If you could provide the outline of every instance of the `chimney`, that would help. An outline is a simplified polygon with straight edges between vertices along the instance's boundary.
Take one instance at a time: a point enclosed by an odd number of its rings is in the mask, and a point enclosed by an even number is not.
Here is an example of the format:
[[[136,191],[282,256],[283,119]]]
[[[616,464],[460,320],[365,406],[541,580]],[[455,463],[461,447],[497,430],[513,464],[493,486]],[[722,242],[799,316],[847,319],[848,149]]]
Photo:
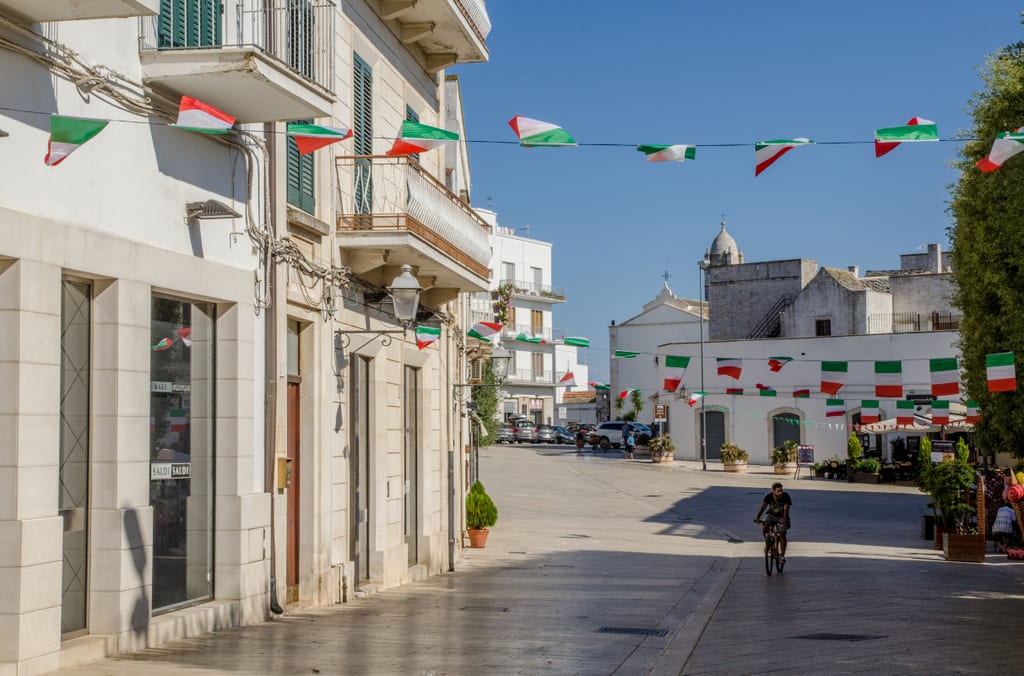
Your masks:
[[[859,277],[859,267],[855,265],[852,265],[848,266],[848,271],[852,273],[855,277]]]
[[[941,245],[937,243],[927,245],[928,269],[929,271],[935,273],[939,273],[943,272],[942,265],[942,254]]]

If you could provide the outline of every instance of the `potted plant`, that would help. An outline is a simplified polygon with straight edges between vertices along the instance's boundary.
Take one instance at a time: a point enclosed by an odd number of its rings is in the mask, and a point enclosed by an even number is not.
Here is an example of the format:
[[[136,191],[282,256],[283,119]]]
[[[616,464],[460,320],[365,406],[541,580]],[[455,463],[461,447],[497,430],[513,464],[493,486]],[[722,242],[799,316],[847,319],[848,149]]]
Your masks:
[[[775,474],[786,474],[795,470],[798,454],[798,444],[792,440],[787,440],[781,445],[772,450],[772,462]]]
[[[746,472],[748,464],[748,453],[736,444],[728,443],[723,443],[720,448],[720,459],[723,464],[724,471],[729,472]]]
[[[855,461],[853,468],[853,482],[862,483],[878,483],[881,466],[881,464],[877,459],[871,458]]]
[[[485,490],[483,484],[476,480],[466,497],[466,525],[471,547],[478,548],[485,547],[489,529],[496,523],[498,516],[497,508]]]
[[[959,439],[954,458],[933,465],[924,472],[923,483],[931,497],[933,506],[937,513],[936,522],[936,548],[942,548],[946,559],[958,561],[984,561],[985,538],[970,522],[970,517],[976,510],[968,503],[968,492],[975,479],[974,469],[967,462],[969,451],[965,441]]]
[[[859,439],[855,433],[851,433],[847,446],[847,454],[848,460],[846,464],[847,468],[847,480],[853,483],[856,464],[863,455],[863,449]]]
[[[816,478],[824,478],[825,476],[826,467],[825,463],[815,463],[812,465],[813,475]]]
[[[928,437],[924,437],[921,441],[913,471],[914,482],[922,492],[930,494],[930,490],[926,483],[930,476],[930,471],[933,465],[931,458],[932,443]],[[934,540],[937,511],[933,503],[928,503],[933,513],[922,515],[922,537],[926,540]],[[941,536],[936,547],[941,546]]]
[[[663,435],[649,439],[648,445],[651,455],[651,461],[655,463],[668,462],[673,462],[675,447],[668,434]]]

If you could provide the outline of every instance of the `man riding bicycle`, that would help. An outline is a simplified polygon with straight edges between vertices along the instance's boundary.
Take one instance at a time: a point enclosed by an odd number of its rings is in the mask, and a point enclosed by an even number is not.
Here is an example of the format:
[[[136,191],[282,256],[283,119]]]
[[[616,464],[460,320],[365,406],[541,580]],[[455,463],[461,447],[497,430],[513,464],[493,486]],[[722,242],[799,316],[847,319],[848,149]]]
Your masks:
[[[781,482],[774,482],[772,486],[772,490],[763,500],[753,522],[762,524],[762,535],[766,536],[768,528],[777,525],[779,534],[781,549],[781,559],[784,564],[787,544],[787,538],[786,534],[790,525],[790,510],[792,501],[788,493],[784,492]],[[762,521],[762,513],[766,513]]]

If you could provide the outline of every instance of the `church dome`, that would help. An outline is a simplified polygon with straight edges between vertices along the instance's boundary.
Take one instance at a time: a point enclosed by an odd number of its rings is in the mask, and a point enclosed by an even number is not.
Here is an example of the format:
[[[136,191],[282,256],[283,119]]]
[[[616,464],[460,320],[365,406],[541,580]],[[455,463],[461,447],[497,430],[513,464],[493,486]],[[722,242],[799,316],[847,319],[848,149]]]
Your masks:
[[[743,262],[743,256],[735,240],[726,230],[726,223],[722,221],[721,226],[721,230],[713,241],[708,255],[711,266],[717,266],[739,264]]]

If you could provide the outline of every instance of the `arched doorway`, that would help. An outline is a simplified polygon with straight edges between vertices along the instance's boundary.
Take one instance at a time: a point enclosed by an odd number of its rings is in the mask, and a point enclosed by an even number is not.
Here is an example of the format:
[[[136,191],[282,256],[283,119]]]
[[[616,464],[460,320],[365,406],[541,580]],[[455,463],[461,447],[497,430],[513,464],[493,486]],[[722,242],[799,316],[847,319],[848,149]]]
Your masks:
[[[800,414],[793,412],[781,412],[772,415],[772,437],[773,441],[772,446],[774,448],[782,445],[787,441],[791,440],[798,444],[801,444],[801,418]]]

